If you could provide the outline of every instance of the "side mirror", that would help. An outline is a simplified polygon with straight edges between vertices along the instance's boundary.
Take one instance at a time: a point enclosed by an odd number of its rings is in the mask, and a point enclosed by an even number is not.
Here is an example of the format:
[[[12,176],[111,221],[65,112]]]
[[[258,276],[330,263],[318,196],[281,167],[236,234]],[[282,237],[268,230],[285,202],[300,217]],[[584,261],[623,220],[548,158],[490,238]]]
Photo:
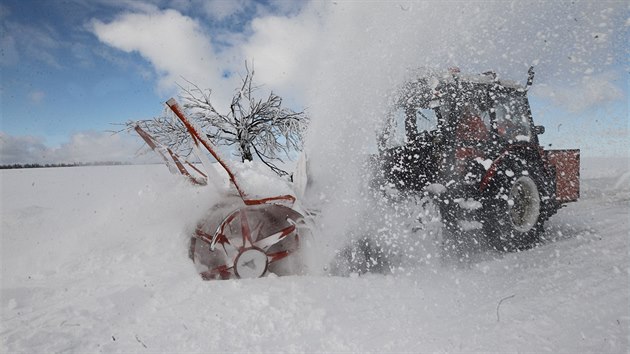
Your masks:
[[[534,133],[537,135],[541,135],[545,133],[545,127],[541,125],[534,127]]]

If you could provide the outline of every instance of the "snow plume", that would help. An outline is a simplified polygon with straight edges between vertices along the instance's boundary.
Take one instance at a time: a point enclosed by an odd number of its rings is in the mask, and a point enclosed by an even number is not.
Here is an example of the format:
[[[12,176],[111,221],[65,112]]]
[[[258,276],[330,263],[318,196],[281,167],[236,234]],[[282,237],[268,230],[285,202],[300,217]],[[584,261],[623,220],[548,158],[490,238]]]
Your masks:
[[[204,22],[174,10],[138,9],[122,14],[110,22],[92,21],[91,31],[104,43],[127,52],[136,52],[148,60],[159,75],[160,88],[170,87],[183,76],[205,87],[211,87],[218,101],[231,95],[237,75],[226,78],[225,71],[238,72],[244,60],[253,60],[260,82],[298,106],[306,106],[312,119],[306,150],[311,159],[313,187],[309,201],[322,206],[321,231],[313,255],[320,263],[319,270],[352,235],[375,208],[364,198],[366,191],[359,179],[365,175],[362,167],[367,155],[375,151],[375,134],[387,109],[388,95],[407,78],[413,68],[426,67],[442,70],[455,66],[468,73],[495,70],[500,77],[524,82],[529,65],[536,66],[536,85],[548,84],[553,90],[532,91],[543,98],[562,99],[582,83],[596,85],[598,91],[588,91],[596,102],[607,102],[618,99],[614,85],[606,73],[623,71],[627,61],[627,5],[623,2],[555,2],[551,1],[475,2],[325,2],[313,1],[289,15],[256,14],[244,32],[226,33],[222,41],[204,33]],[[218,42],[230,44],[220,49]]]
[[[313,119],[305,146],[310,158],[314,192],[310,195],[314,202],[320,202],[323,207],[317,246],[312,248],[312,257],[322,266],[332,258],[332,250],[337,250],[354,237],[362,224],[382,212],[364,198],[368,191],[360,181],[365,174],[362,167],[367,156],[376,150],[375,137],[387,109],[388,96],[403,82],[413,68],[430,67],[442,70],[456,65],[464,72],[481,72],[494,69],[501,77],[524,82],[529,65],[536,65],[540,77],[566,76],[578,78],[590,68],[603,66],[614,57],[623,57],[624,48],[617,53],[612,48],[617,22],[624,23],[623,12],[624,5],[619,3],[506,2],[482,3],[447,2],[369,3],[338,2],[324,5],[314,4],[297,16],[306,19],[314,16],[321,19],[319,42],[314,44],[318,54],[303,59],[302,71],[309,73],[311,80],[308,93],[309,111]]]

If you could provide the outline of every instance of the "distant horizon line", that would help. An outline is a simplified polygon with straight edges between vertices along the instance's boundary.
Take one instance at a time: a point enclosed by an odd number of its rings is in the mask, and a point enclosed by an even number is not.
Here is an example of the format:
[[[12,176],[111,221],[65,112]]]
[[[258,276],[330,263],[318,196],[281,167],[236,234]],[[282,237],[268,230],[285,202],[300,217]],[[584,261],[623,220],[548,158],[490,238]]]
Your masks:
[[[78,167],[101,166],[117,166],[140,165],[161,164],[161,162],[151,163],[147,162],[137,163],[126,161],[95,161],[93,162],[84,162],[62,163],[20,163],[4,164],[0,165],[0,169],[13,169],[36,168],[46,168],[69,167]]]

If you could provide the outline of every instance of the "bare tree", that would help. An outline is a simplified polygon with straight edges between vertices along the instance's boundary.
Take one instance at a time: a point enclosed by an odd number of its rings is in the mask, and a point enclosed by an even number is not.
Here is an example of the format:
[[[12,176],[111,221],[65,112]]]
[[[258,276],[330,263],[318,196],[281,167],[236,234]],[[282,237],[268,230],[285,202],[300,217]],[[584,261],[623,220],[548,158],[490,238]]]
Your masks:
[[[182,104],[187,113],[203,130],[211,141],[216,145],[235,146],[242,161],[252,161],[256,155],[262,162],[279,175],[287,175],[287,172],[276,166],[275,161],[282,161],[281,155],[289,156],[290,152],[301,150],[303,136],[309,120],[304,111],[296,112],[282,106],[282,98],[271,91],[265,99],[255,95],[260,88],[253,83],[254,70],[245,63],[246,72],[241,86],[235,93],[227,113],[220,113],[211,102],[212,89],[203,90],[188,80],[189,88],[182,87]],[[180,124],[164,116],[145,121],[136,122],[167,146],[182,151],[182,146],[187,145],[189,138],[185,128]]]

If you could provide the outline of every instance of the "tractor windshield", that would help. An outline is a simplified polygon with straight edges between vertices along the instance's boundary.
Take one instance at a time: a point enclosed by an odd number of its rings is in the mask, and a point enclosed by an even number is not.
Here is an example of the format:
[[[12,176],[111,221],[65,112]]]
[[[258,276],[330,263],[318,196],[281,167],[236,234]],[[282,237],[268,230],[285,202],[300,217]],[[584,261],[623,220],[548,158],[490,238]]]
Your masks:
[[[528,106],[525,97],[517,97],[505,95],[500,95],[496,101],[494,107],[496,117],[497,129],[499,136],[510,142],[530,142],[532,138],[532,134]]]

